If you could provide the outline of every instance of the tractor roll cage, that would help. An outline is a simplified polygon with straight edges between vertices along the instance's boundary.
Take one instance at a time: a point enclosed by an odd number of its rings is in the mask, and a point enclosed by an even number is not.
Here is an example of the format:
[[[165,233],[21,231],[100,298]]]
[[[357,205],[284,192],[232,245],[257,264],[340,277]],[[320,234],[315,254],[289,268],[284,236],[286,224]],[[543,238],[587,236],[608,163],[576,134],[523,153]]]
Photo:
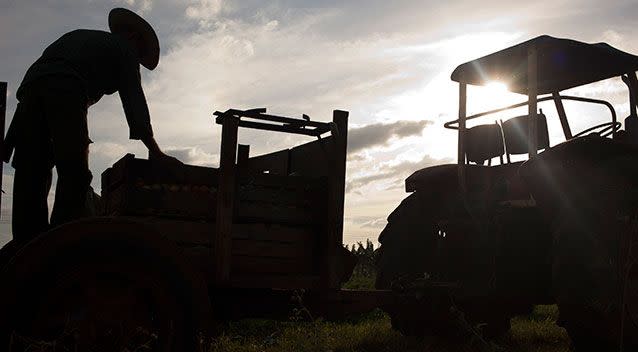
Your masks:
[[[638,57],[612,47],[605,43],[589,44],[567,39],[556,38],[544,35],[466,63],[459,65],[451,75],[451,79],[459,83],[459,114],[457,120],[446,123],[445,127],[459,130],[458,139],[458,157],[460,181],[464,180],[464,167],[466,160],[465,150],[466,120],[517,107],[528,105],[528,152],[530,160],[537,155],[537,128],[538,102],[554,99],[566,139],[572,138],[562,99],[602,104],[611,109],[613,126],[615,126],[616,114],[610,103],[601,100],[560,95],[560,91],[614,77],[621,76],[629,88],[630,94],[632,116],[635,116],[636,94],[636,72],[638,68]],[[510,90],[528,96],[527,102],[467,117],[467,85],[482,85],[491,81],[499,81],[507,84]],[[615,133],[615,127],[612,130],[612,138]]]
[[[558,98],[561,100],[568,100],[591,103],[603,105],[607,107],[610,111],[613,123],[617,123],[617,114],[612,104],[606,101],[598,99],[564,95],[559,95],[557,96],[553,95],[540,97],[537,100],[538,103],[550,100],[554,100],[557,106],[557,110],[560,110],[559,103],[555,100]],[[519,103],[496,109],[472,115],[465,118],[466,121],[489,115],[508,110],[526,106],[528,102]],[[565,135],[567,140],[572,138],[571,131],[569,128],[568,121],[563,118],[562,114],[559,114]],[[458,119],[444,123],[444,127],[450,129],[458,130],[459,119]],[[613,128],[613,133],[615,133],[617,129]]]
[[[527,148],[529,159],[536,158],[538,151],[538,102],[553,99],[567,140],[572,138],[562,99],[590,102],[606,105],[612,112],[613,125],[612,134],[616,132],[616,115],[609,103],[594,99],[574,97],[561,97],[560,92],[571,88],[588,84],[615,77],[620,76],[629,88],[631,116],[636,117],[638,82],[635,73],[638,69],[638,57],[612,47],[604,43],[590,44],[543,35],[483,57],[459,65],[452,73],[451,79],[459,83],[459,111],[457,120],[447,123],[445,127],[458,129],[458,179],[461,190],[465,194],[466,182],[466,120],[503,110],[492,111],[467,117],[467,85],[483,85],[491,81],[499,81],[507,85],[510,91],[528,96],[528,102],[514,106],[528,106],[527,141]],[[547,94],[551,96],[538,97]]]

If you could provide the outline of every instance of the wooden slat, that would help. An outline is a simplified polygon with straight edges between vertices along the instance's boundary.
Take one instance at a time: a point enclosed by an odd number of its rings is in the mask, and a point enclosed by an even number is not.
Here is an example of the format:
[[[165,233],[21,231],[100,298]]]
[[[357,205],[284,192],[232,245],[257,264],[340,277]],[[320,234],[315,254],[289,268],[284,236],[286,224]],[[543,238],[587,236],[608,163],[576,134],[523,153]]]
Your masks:
[[[317,239],[317,232],[311,228],[305,227],[298,227],[270,224],[234,224],[232,238],[234,240],[249,240],[284,243],[296,243],[310,246],[314,246]],[[155,228],[166,237],[178,243],[189,244],[193,244],[210,245],[210,235],[215,231],[216,223],[208,222],[200,222],[153,217],[149,217],[145,219],[137,219],[140,221],[144,221]]]
[[[238,177],[238,181],[240,185],[250,184],[276,188],[285,188],[306,190],[319,189],[324,188],[328,181],[326,177],[293,176],[288,176],[272,174],[254,174],[240,173]]]
[[[272,224],[235,224],[233,232],[233,239],[245,239],[264,240],[282,242],[288,243],[293,242],[298,242],[312,244],[316,239],[317,233],[310,228],[306,227],[295,227]]]
[[[231,247],[233,256],[237,255],[258,257],[281,258],[287,258],[294,259],[299,258],[305,260],[311,260],[313,256],[314,243],[306,243],[298,242],[287,243],[258,240],[248,239],[239,239],[233,238]]]
[[[298,146],[290,150],[290,173],[305,176],[319,177],[324,176],[328,177],[333,169],[332,160],[333,156],[331,154],[333,149],[332,145],[334,141],[334,136],[330,136],[322,139]]]
[[[313,263],[312,258],[281,258],[261,257],[237,255],[232,255],[232,270],[233,276],[244,274],[276,274],[280,275],[287,274],[310,274],[313,270]]]
[[[252,222],[266,222],[288,224],[309,225],[322,223],[325,219],[325,207],[309,208],[294,207],[262,202],[241,202],[238,206],[236,215],[239,221]]]
[[[276,152],[249,158],[240,164],[240,172],[261,173],[267,171],[271,174],[283,175],[286,176],[289,172],[288,168],[289,166],[289,150],[286,149]]]
[[[143,189],[134,188],[129,190],[124,208],[127,212],[132,214],[173,216],[189,218],[203,218],[212,219],[215,215],[214,211],[217,203],[217,194],[208,192],[155,191]]]
[[[276,204],[286,206],[308,207],[323,203],[327,201],[327,189],[322,190],[320,189],[300,190],[281,188],[274,188],[251,184],[239,186],[237,198],[240,202],[259,202]]]
[[[166,219],[152,217],[148,219],[148,223],[152,226],[156,227],[158,231],[168,238],[179,244],[200,245],[211,246],[211,238],[216,228],[215,222],[200,222],[180,220]],[[208,265],[212,265],[210,262]]]
[[[318,276],[310,275],[236,275],[231,280],[231,286],[235,287],[252,288],[261,288],[266,287],[278,289],[307,289],[320,287],[320,280]]]

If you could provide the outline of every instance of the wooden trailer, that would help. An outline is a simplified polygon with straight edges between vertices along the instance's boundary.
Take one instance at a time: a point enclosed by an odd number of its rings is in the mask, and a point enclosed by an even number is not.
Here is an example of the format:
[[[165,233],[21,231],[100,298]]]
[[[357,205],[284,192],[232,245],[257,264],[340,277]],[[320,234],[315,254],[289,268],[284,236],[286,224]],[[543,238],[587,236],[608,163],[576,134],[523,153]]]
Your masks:
[[[332,124],[267,115],[259,111],[229,110],[217,113],[217,122],[223,126],[219,168],[188,166],[174,170],[162,169],[148,160],[136,159],[129,154],[105,171],[102,177],[102,192],[106,216],[138,216],[168,238],[180,245],[215,287],[268,287],[301,289],[322,288],[338,288],[341,281],[349,276],[347,267],[353,262],[342,248],[342,229],[348,112],[335,110]],[[251,158],[249,145],[237,145],[238,127],[263,129],[313,136],[317,140],[295,147]]]
[[[388,291],[348,291],[339,289],[352,273],[356,260],[342,245],[348,112],[335,110],[332,122],[320,122],[265,114],[265,109],[215,112],[217,123],[223,126],[219,168],[186,165],[170,169],[128,154],[103,173],[101,207],[103,215],[63,225],[44,234],[24,247],[2,270],[4,286],[0,293],[1,328],[8,336],[47,339],[55,339],[69,329],[69,317],[78,317],[88,310],[97,311],[72,323],[77,330],[104,331],[125,321],[130,328],[119,331],[140,331],[139,324],[157,338],[154,344],[168,350],[187,350],[197,343],[197,336],[214,334],[214,322],[245,317],[288,317],[295,303],[290,299],[293,294],[303,296],[303,304],[317,315],[337,317],[346,313],[371,309],[390,296]],[[314,140],[304,144],[263,155],[251,156],[249,145],[237,145],[239,127],[306,135]],[[118,341],[137,341],[140,335],[125,333]]]

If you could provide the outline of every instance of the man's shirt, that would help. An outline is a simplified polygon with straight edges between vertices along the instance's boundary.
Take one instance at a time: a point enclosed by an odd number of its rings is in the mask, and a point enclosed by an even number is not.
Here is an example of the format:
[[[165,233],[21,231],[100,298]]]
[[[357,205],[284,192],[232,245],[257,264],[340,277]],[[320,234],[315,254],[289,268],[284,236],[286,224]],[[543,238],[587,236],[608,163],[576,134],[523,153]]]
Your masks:
[[[16,94],[18,101],[29,86],[38,80],[45,77],[49,78],[57,76],[76,77],[84,86],[88,103],[95,103],[105,94],[110,95],[118,90],[130,131],[130,139],[140,139],[153,135],[148,107],[141,84],[139,63],[135,49],[131,46],[127,40],[115,34],[103,31],[81,29],[67,33],[46,48],[41,56],[28,70]]]

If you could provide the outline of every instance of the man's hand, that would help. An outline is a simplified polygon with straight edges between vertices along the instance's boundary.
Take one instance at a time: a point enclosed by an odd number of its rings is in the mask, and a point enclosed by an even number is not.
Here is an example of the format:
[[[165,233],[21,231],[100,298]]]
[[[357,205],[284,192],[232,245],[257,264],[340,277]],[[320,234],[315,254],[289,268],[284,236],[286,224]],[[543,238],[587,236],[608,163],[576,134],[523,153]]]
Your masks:
[[[183,163],[177,159],[162,152],[153,137],[150,136],[146,138],[143,138],[142,141],[148,149],[149,153],[149,160],[150,160],[159,164],[166,167],[178,167],[183,165]]]
[[[172,168],[179,167],[184,164],[176,158],[166,154],[160,151],[150,152],[149,150],[149,160],[159,164],[165,167]]]

